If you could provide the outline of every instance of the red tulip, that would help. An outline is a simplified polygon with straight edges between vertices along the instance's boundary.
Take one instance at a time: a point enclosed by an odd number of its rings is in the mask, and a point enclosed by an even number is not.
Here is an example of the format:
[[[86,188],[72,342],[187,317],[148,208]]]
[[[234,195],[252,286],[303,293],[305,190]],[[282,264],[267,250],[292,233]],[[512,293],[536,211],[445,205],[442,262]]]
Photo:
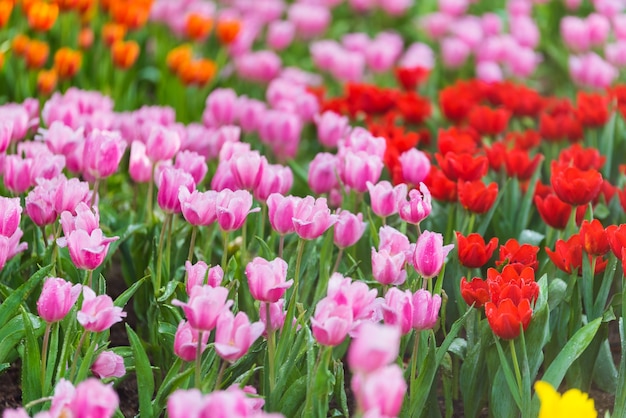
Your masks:
[[[447,152],[444,157],[438,153],[434,155],[441,169],[449,180],[455,181],[459,180],[466,181],[473,181],[480,180],[487,172],[489,166],[487,157],[483,156],[475,156],[466,153],[458,154]]]
[[[521,244],[515,239],[509,239],[504,245],[500,246],[499,255],[499,261],[496,261],[496,266],[512,266],[519,274],[525,267],[530,267],[534,270],[537,270],[538,266],[537,256],[539,249],[538,247],[528,244]]]
[[[442,171],[433,165],[428,176],[424,181],[424,182],[430,191],[433,198],[437,200],[451,202],[457,202],[457,183],[448,179]]]
[[[622,250],[626,245],[626,224],[622,224],[618,226],[611,225],[606,228],[606,232],[610,246],[611,250],[617,258],[620,258],[622,254]]]
[[[475,106],[469,115],[469,125],[475,129],[481,134],[494,136],[503,132],[507,127],[509,119],[511,115],[509,111],[503,108],[493,109],[487,106]]]
[[[532,303],[537,300],[539,293],[539,287],[535,280],[534,268],[527,267],[519,272],[512,266],[506,266],[501,273],[494,269],[489,269],[488,272],[487,282],[489,289],[490,300],[498,306],[503,299],[511,299],[515,304],[519,304],[522,299],[527,299]]]
[[[488,322],[494,334],[503,339],[508,340],[517,338],[521,332],[520,325],[526,330],[530,322],[532,315],[532,310],[530,306],[530,302],[526,299],[522,299],[520,303],[516,306],[511,299],[505,299],[497,306],[492,302],[485,303],[485,311]]]
[[[473,304],[475,308],[482,308],[490,299],[489,290],[487,282],[477,277],[473,278],[469,283],[464,276],[460,283],[461,294],[465,302],[470,306]]]
[[[599,170],[603,167],[606,160],[606,157],[600,154],[599,150],[595,148],[584,148],[579,144],[574,144],[560,152],[558,162],[565,166],[572,165],[581,170],[587,170],[592,169]]]
[[[498,186],[494,181],[487,187],[482,181],[478,180],[479,181],[465,182],[458,182],[458,194],[459,200],[463,207],[471,212],[479,214],[485,213],[490,210],[494,203],[498,193]]]
[[[563,230],[567,225],[571,213],[572,207],[558,198],[555,194],[551,193],[544,198],[536,195],[534,200],[536,208],[544,222],[551,227],[556,229]],[[577,212],[576,216],[577,224],[580,217],[582,223],[582,218],[586,210],[586,206],[579,206],[576,208]]]
[[[610,246],[607,233],[599,220],[595,219],[590,222],[586,220],[583,222],[580,231],[580,238],[584,249],[587,254],[597,256],[603,256],[610,250]]]
[[[523,150],[514,149],[504,154],[504,163],[507,175],[510,177],[516,177],[520,180],[529,180],[532,176],[542,159],[542,154],[536,154],[531,160],[529,153]]]
[[[576,234],[566,241],[558,240],[555,245],[555,252],[546,247],[546,251],[549,257],[556,266],[561,270],[570,274],[576,271],[579,276],[582,276],[582,245],[580,235]],[[596,258],[594,274],[602,272],[605,268],[608,261],[599,257]]]
[[[597,171],[593,169],[583,171],[575,167],[569,166],[565,167],[553,161],[552,166],[551,183],[557,196],[563,201],[571,205],[586,205],[597,197],[601,189],[603,181],[602,175]]]
[[[488,262],[498,244],[498,238],[494,237],[486,245],[482,236],[476,233],[472,233],[465,237],[460,232],[456,232],[458,253],[459,260],[462,265],[466,267],[473,268],[481,267]]]

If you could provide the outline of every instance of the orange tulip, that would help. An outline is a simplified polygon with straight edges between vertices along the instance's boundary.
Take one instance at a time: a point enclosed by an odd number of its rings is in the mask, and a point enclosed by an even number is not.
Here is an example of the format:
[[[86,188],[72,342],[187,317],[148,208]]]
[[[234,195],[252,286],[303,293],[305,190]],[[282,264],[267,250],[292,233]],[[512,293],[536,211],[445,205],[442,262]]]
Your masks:
[[[213,21],[211,18],[207,18],[197,13],[191,13],[188,17],[186,22],[185,31],[188,37],[193,40],[197,41],[205,39],[208,35],[212,29],[213,25]]]
[[[57,75],[54,69],[49,70],[43,70],[39,71],[37,78],[37,88],[40,94],[45,95],[49,95],[55,89],[57,82]]]
[[[79,70],[82,63],[82,56],[81,52],[70,49],[71,48],[64,47],[56,51],[54,58],[54,68],[57,74],[60,79],[71,79]]]
[[[181,64],[178,73],[181,82],[186,85],[196,85],[203,86],[214,77],[217,71],[217,65],[212,60],[206,59],[200,59],[183,62]]]
[[[29,37],[23,34],[18,34],[13,38],[12,43],[12,47],[13,53],[17,56],[21,56],[25,55],[28,45],[30,41]]]
[[[111,49],[113,62],[116,67],[123,69],[128,69],[134,64],[138,57],[140,50],[139,45],[134,41],[118,41],[113,44]]]
[[[55,2],[59,7],[61,11],[68,11],[76,8],[77,6],[78,0],[55,0]]]
[[[219,40],[222,44],[229,44],[233,42],[236,38],[241,28],[241,21],[234,19],[223,19],[218,22],[216,28],[216,33]]]
[[[192,60],[193,52],[190,44],[184,44],[174,48],[168,52],[166,59],[166,63],[170,71],[174,73],[178,73],[179,69],[184,62],[188,62]]]
[[[25,60],[27,68],[32,69],[37,69],[42,67],[46,62],[48,58],[49,54],[49,47],[47,43],[42,41],[36,40],[29,40],[25,53]]]
[[[78,37],[78,44],[80,48],[84,50],[89,49],[93,45],[94,39],[94,33],[90,26],[84,26],[80,31]]]
[[[48,31],[53,26],[57,19],[59,11],[58,5],[53,3],[48,3],[41,1],[39,1],[32,4],[28,9],[27,13],[29,26],[35,30],[42,31]]]
[[[1,1],[0,2],[0,27],[4,27],[8,21],[12,12],[13,8],[13,4],[12,0],[3,0]]]
[[[105,44],[110,48],[115,42],[123,40],[123,39],[126,34],[126,26],[113,22],[109,22],[104,24],[102,30],[102,38]]]
[[[133,1],[118,1],[111,4],[110,11],[113,20],[118,23],[124,25],[130,29],[136,29],[142,27],[146,22],[149,16],[150,8],[150,4],[147,5],[141,2]]]

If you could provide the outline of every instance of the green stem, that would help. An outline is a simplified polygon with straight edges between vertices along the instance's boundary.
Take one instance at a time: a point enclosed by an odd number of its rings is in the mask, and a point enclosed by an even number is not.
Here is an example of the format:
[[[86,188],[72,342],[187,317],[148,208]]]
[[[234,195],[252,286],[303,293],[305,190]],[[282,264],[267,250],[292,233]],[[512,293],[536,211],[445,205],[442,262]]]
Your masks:
[[[45,380],[47,365],[47,360],[49,340],[52,323],[46,322],[46,326],[44,334],[42,349],[42,359],[41,376],[41,380],[42,390],[45,390]]]
[[[187,259],[188,259],[189,263],[193,261],[193,256],[195,243],[197,232],[197,226],[194,225],[192,228],[192,232],[190,240],[190,245]]]
[[[224,276],[226,276],[227,267],[228,255],[228,241],[229,233],[226,231],[222,231],[223,250],[221,262],[222,269],[224,273]]]
[[[411,372],[409,377],[410,381],[410,396],[411,402],[415,395],[417,374],[416,371],[417,369],[418,351],[420,340],[420,335],[421,331],[417,330],[416,331],[414,343],[411,360]]]
[[[202,343],[203,335],[204,331],[198,331],[198,339],[196,351],[195,368],[195,387],[199,389],[201,388],[201,373]]]
[[[46,236],[45,226],[41,226],[40,229],[42,233],[42,237],[44,245],[44,249],[45,247],[47,249],[49,244]]]
[[[147,193],[146,212],[146,222],[151,224],[152,218],[152,210],[153,198],[152,198],[154,187],[154,177],[156,166],[156,164],[152,163],[151,175],[149,181],[148,189]]]
[[[268,354],[269,380],[269,385],[270,393],[274,390],[275,384],[275,330],[271,327],[270,303],[265,303],[266,313],[266,325]]]
[[[82,335],[81,337],[74,356],[73,359],[69,377],[70,377],[70,382],[74,380],[77,362],[81,351],[82,351],[82,347],[90,331],[85,330]]]
[[[520,399],[522,400],[524,399],[523,386],[522,379],[515,347],[514,339],[510,339],[509,342],[513,363],[515,373],[517,382]],[[523,413],[525,411],[520,411]]]
[[[99,187],[100,183],[100,179],[96,178],[94,184],[91,199],[91,205],[89,206],[93,207],[95,204],[97,197]]]
[[[340,264],[340,260],[341,261],[344,249],[340,247],[336,261],[333,268],[331,272],[331,276],[336,272]]]
[[[215,384],[214,390],[219,390],[220,386],[221,385],[224,373],[228,365],[228,361],[221,360],[221,364]]]
[[[281,233],[279,240],[279,246],[278,253],[278,257],[282,258],[284,246],[285,235],[282,235]]]
[[[165,232],[167,228],[169,223],[171,222],[172,214],[167,214],[166,218],[164,222],[160,233],[159,242],[157,250],[157,262],[155,267],[156,269],[156,278],[154,284],[154,290],[155,298],[158,298],[159,293],[161,285],[162,267],[161,265],[162,263],[163,247],[165,239]]]
[[[88,270],[87,281],[86,280],[87,286],[87,287],[92,288],[93,274],[93,270]]]
[[[299,281],[299,277],[302,257],[304,248],[305,240],[301,238],[299,238],[297,249],[296,268],[295,266],[294,282],[293,291],[290,300],[289,305],[296,303],[298,297]]]
[[[247,236],[247,223],[248,222],[244,221],[241,231],[242,242],[240,250],[240,258],[241,266],[246,266],[247,254],[246,244]]]

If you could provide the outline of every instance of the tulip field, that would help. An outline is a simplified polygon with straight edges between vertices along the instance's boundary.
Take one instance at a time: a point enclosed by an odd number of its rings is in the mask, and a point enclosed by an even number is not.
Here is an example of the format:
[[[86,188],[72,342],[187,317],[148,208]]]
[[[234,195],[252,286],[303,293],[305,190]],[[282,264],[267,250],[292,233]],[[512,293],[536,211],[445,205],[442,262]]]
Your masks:
[[[625,0],[0,0],[0,411],[3,418],[146,418],[377,417],[454,418],[626,418],[626,13]]]

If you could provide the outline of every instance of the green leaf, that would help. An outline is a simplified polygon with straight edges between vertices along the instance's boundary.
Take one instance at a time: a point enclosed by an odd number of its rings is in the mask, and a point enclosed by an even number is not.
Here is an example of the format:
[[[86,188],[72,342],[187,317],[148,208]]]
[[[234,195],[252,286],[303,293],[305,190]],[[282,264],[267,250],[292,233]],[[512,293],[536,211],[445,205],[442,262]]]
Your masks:
[[[165,400],[171,393],[182,385],[185,381],[189,379],[194,372],[194,367],[189,364],[186,364],[186,369],[181,372],[179,372],[184,361],[181,358],[177,357],[168,372],[160,386],[154,399],[152,402],[152,410],[153,416],[161,416],[162,412],[165,407]]]
[[[41,358],[38,337],[37,339],[31,319],[27,312],[22,307],[22,312],[23,322],[25,326],[25,341],[22,359],[22,403],[26,404],[38,398],[42,397],[42,389],[40,377],[41,363]]]
[[[279,406],[279,411],[286,417],[294,417],[302,415],[297,413],[300,408],[303,407],[307,391],[307,375],[300,377],[291,384],[289,386],[280,399]]]
[[[138,289],[142,286],[145,281],[149,276],[145,276],[136,282],[122,293],[114,302],[114,306],[123,308]]]
[[[559,387],[567,371],[572,364],[584,351],[593,339],[601,324],[602,318],[597,318],[584,326],[575,333],[567,343],[545,372],[541,380],[545,381],[555,387]],[[538,412],[539,408],[539,400],[536,394],[533,398],[533,409],[535,416]]]
[[[4,362],[6,358],[16,346],[24,337],[25,335],[26,326],[24,322],[24,316],[20,315],[13,318],[0,329],[0,362]],[[44,328],[39,318],[31,314],[28,314],[31,319],[31,323],[38,339],[42,335]]]
[[[152,398],[154,391],[155,383],[151,365],[145,350],[139,338],[127,323],[126,328],[129,340],[135,359],[139,403],[140,417],[145,418],[152,417]]]
[[[34,274],[23,284],[17,289],[11,293],[5,301],[0,304],[0,324],[6,324],[16,313],[22,303],[26,300],[30,294],[50,272],[53,266],[52,264],[40,269]]]
[[[505,381],[509,389],[509,391],[519,410],[522,410],[522,400],[521,400],[517,384],[513,371],[509,363],[509,360],[505,354],[497,336],[494,335],[494,337],[500,361],[500,368],[497,373],[496,378],[492,390],[492,403],[496,403],[495,401],[502,397],[502,387],[498,383],[498,374],[504,376]],[[504,408],[504,410],[510,409],[512,408]],[[500,413],[498,416],[502,416]]]
[[[567,292],[567,283],[561,279],[557,278],[553,278],[550,282],[548,290],[548,302],[549,310],[552,311],[565,299]]]
[[[98,340],[95,335],[92,335],[93,340],[89,346],[84,356],[81,361],[81,364],[75,379],[76,382],[80,382],[86,379],[96,353],[97,352]],[[81,350],[81,347],[77,347],[77,350]]]
[[[334,395],[338,402],[344,417],[350,416],[348,408],[347,399],[345,388],[345,380],[343,363],[340,361],[334,361],[334,374],[336,379],[335,384]]]

